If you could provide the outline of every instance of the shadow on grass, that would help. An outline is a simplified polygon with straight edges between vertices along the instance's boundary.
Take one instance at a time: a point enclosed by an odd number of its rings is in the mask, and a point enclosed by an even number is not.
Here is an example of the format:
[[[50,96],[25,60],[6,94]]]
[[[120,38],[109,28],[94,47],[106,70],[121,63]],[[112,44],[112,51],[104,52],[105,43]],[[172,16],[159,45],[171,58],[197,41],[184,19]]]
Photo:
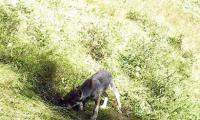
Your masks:
[[[90,104],[86,107],[86,111],[81,111],[77,112],[72,110],[66,110],[64,106],[63,108],[59,101],[61,97],[61,94],[57,92],[54,88],[56,75],[57,67],[56,63],[55,61],[45,60],[45,59],[40,61],[39,64],[41,65],[36,64],[36,67],[40,66],[40,68],[36,70],[32,68],[34,65],[30,63],[28,63],[24,61],[19,61],[18,59],[13,59],[12,57],[8,58],[12,60],[9,61],[5,61],[1,60],[0,61],[6,64],[15,63],[16,63],[16,61],[20,62],[20,66],[18,67],[21,72],[25,72],[29,73],[28,75],[28,79],[27,83],[24,83],[25,85],[20,94],[31,99],[39,100],[33,96],[39,96],[44,102],[44,103],[48,104],[49,109],[53,110],[54,111],[63,117],[67,119],[78,120],[88,120],[92,115],[94,104],[88,103]],[[109,110],[101,110],[99,111],[98,120],[129,120],[131,119],[124,116],[126,115],[121,115],[116,111],[112,109],[107,109]]]
[[[87,120],[91,117],[93,109],[93,104],[91,105],[90,103],[87,107],[87,111],[78,111],[78,112],[71,110],[70,111],[65,109],[60,103],[61,94],[57,92],[54,88],[54,81],[56,76],[57,66],[55,62],[51,61],[43,61],[41,64],[41,69],[35,73],[37,81],[30,80],[30,82],[34,82],[36,83],[31,83],[35,85],[32,91],[34,91],[36,95],[40,96],[50,107],[49,108],[62,116],[67,119],[68,118],[75,120]],[[98,120],[106,120],[104,119],[111,120],[127,120],[125,119],[119,115],[118,114],[116,110],[116,112],[112,112],[105,110],[100,110],[98,118]],[[26,96],[31,98],[31,95],[27,94],[29,93],[28,91],[25,95],[23,90],[22,93],[22,94]]]

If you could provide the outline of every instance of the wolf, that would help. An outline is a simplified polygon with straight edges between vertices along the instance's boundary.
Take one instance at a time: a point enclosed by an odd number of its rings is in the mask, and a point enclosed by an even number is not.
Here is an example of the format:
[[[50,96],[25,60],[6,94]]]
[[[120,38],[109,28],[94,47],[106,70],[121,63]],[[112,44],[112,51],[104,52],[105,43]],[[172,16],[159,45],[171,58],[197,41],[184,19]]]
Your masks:
[[[85,110],[85,104],[89,101],[87,100],[91,100],[95,101],[95,106],[93,110],[93,114],[91,118],[91,120],[96,120],[98,115],[99,108],[103,108],[102,109],[106,108],[106,107],[108,100],[107,95],[104,99],[104,103],[100,106],[101,97],[104,95],[106,95],[106,91],[109,85],[114,94],[115,95],[118,106],[117,105],[118,112],[122,113],[121,112],[121,107],[120,96],[119,92],[112,79],[112,76],[110,72],[103,70],[101,70],[93,75],[85,81],[82,85],[71,91],[64,97],[62,102],[67,109],[84,110]]]

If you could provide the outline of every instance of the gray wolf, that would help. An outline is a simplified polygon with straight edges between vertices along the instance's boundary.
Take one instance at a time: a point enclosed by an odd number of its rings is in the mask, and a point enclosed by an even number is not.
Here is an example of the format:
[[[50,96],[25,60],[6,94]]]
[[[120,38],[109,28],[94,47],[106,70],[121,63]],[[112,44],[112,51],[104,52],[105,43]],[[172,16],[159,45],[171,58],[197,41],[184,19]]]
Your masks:
[[[62,103],[63,101],[64,106],[68,107],[66,108],[68,109],[83,110],[85,109],[85,105],[88,100],[94,100],[95,102],[95,106],[93,110],[93,114],[91,118],[91,120],[96,120],[98,115],[99,108],[106,108],[106,106],[108,99],[109,98],[105,97],[103,105],[100,106],[100,102],[101,98],[105,93],[106,95],[106,90],[110,85],[110,87],[114,94],[116,98],[118,106],[117,105],[118,112],[122,113],[121,112],[121,106],[120,99],[120,95],[112,79],[112,75],[108,72],[103,70],[98,72],[93,75],[88,79],[80,86],[70,92],[69,93],[69,94],[64,97]]]

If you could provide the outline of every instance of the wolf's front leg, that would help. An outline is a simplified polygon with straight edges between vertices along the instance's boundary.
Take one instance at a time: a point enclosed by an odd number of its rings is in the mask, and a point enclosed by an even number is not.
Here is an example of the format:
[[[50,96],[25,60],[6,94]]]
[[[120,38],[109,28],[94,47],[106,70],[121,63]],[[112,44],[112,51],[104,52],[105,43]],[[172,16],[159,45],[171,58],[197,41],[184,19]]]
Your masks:
[[[80,102],[80,110],[83,111],[84,110],[84,106],[83,102]]]
[[[99,108],[100,104],[100,95],[95,101],[95,107],[93,111],[93,117],[92,115],[91,120],[96,120],[96,119],[98,115]]]

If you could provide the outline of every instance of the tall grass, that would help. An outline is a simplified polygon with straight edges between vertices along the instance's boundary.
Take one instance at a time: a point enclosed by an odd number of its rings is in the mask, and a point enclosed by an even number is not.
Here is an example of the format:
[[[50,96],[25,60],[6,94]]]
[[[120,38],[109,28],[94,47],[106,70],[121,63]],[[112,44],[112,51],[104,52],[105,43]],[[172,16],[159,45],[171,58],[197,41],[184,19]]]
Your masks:
[[[193,9],[184,9],[185,2],[178,1],[174,3],[170,2],[159,3],[164,8],[158,7],[155,12],[151,9],[155,7],[156,2],[150,1],[111,1],[95,1],[91,0],[83,1],[66,1],[62,0],[56,1],[47,1],[43,0],[37,1],[16,1],[16,3],[8,1],[4,1],[0,2],[0,61],[3,67],[9,65],[16,73],[20,75],[19,80],[17,76],[12,80],[21,85],[19,88],[9,88],[7,92],[18,89],[21,93],[10,93],[9,96],[19,96],[18,100],[29,98],[37,98],[32,101],[42,106],[43,103],[49,107],[44,109],[49,112],[40,119],[49,119],[52,114],[61,118],[73,119],[73,112],[62,113],[63,109],[57,109],[52,112],[47,110],[55,106],[60,97],[66,95],[68,91],[74,87],[79,85],[88,77],[92,74],[101,69],[109,70],[112,74],[121,94],[123,110],[125,117],[121,117],[116,115],[111,112],[109,114],[103,113],[99,119],[163,119],[199,119],[200,103],[198,102],[199,96],[199,82],[194,80],[192,74],[194,73],[193,68],[196,64],[199,50],[198,46],[188,49],[187,43],[189,37],[196,44],[198,44],[196,35],[199,22],[198,16],[194,16],[194,9],[198,9],[198,2],[190,2]],[[12,109],[9,98],[4,95],[6,102],[1,103],[10,111]],[[159,19],[155,18],[159,8],[161,12]],[[2,69],[2,75],[7,76],[6,69]],[[180,24],[172,21],[179,21],[185,24]],[[3,81],[3,86],[10,84]],[[175,15],[173,19],[168,13]],[[190,31],[193,25],[195,31]],[[32,115],[26,118],[34,119]],[[34,114],[33,110],[27,113]],[[28,108],[20,106],[23,110]],[[180,16],[187,14],[185,18]],[[198,75],[198,69],[194,72]],[[3,76],[1,79],[7,81]],[[187,28],[183,29],[186,23]],[[114,111],[111,108],[107,111]],[[195,91],[191,91],[194,86]],[[22,114],[19,118],[24,118]],[[190,20],[191,16],[195,19]],[[5,111],[2,115],[6,116]],[[144,9],[140,9],[143,5]],[[3,87],[2,90],[7,89]],[[179,6],[178,9],[175,5]]]

